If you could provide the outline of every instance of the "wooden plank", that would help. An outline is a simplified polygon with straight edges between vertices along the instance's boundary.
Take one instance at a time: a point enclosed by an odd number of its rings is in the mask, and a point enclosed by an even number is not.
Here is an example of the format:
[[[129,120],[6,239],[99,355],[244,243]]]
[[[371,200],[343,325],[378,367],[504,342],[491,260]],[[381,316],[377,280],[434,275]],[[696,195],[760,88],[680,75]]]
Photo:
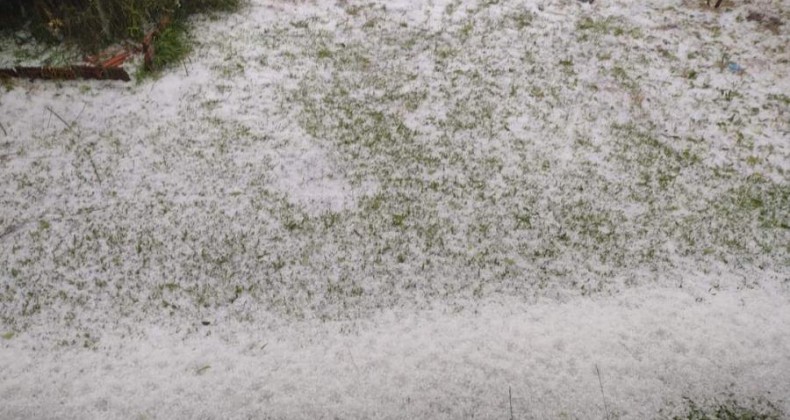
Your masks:
[[[78,79],[111,80],[130,81],[131,79],[128,73],[122,67],[115,67],[107,68],[98,66],[78,65],[72,66],[54,67],[40,66],[28,67],[18,66],[14,68],[0,69],[0,75],[7,77],[26,78],[33,80],[37,79],[48,80],[74,80]]]

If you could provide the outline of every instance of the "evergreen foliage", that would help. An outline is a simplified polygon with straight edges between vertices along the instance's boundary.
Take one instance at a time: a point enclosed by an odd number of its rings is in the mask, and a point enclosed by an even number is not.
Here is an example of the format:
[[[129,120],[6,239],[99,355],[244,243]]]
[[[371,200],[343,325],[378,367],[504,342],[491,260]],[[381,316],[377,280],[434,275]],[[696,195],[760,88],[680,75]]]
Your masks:
[[[240,0],[10,0],[0,1],[0,27],[14,30],[28,25],[31,31],[38,39],[56,42],[61,41],[74,43],[87,51],[92,51],[111,43],[130,38],[137,40],[149,29],[165,15],[180,17],[196,12],[212,10],[229,10],[238,6]]]

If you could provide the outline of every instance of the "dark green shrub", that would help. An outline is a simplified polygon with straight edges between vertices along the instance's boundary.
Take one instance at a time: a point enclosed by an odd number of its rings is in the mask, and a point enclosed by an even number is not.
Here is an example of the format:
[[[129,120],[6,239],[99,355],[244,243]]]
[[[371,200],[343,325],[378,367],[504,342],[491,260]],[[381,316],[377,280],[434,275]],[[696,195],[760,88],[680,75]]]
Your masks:
[[[2,15],[6,17],[0,23],[6,27],[18,26],[29,22],[31,31],[37,38],[50,41],[65,41],[74,43],[85,50],[91,51],[113,42],[129,38],[137,40],[166,14],[182,17],[188,14],[208,10],[228,10],[238,6],[240,0],[10,0],[0,0]]]

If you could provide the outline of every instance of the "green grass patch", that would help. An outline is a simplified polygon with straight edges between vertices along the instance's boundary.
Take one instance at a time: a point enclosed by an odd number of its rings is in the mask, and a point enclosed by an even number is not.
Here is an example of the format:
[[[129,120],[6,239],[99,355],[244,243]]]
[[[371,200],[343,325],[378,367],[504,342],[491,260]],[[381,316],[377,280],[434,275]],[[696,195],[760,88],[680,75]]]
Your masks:
[[[773,404],[766,400],[758,398],[745,405],[738,401],[734,400],[730,400],[701,404],[690,399],[686,399],[686,413],[682,415],[672,417],[673,420],[778,420],[783,418],[783,413]]]
[[[138,81],[150,76],[154,76],[160,73],[161,70],[175,66],[182,65],[185,58],[191,51],[191,44],[189,35],[185,23],[178,21],[165,28],[159,36],[155,37],[153,45],[155,53],[152,67],[149,71],[143,67],[140,68],[137,74]]]
[[[638,28],[629,26],[628,24],[621,20],[613,17],[609,17],[602,19],[594,19],[591,17],[583,17],[577,22],[576,29],[584,36],[585,33],[591,33],[601,35],[628,36],[634,38],[638,38],[642,35]]]

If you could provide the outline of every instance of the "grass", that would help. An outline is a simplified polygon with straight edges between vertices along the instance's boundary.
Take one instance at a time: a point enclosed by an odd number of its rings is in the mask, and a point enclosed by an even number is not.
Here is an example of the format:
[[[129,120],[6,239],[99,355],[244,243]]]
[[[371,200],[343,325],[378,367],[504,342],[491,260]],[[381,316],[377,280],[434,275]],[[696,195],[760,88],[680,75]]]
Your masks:
[[[599,19],[585,16],[578,21],[576,25],[576,30],[580,33],[582,38],[587,38],[589,33],[597,36],[610,35],[617,37],[622,36],[626,36],[634,38],[638,38],[642,36],[641,31],[637,28],[629,25],[621,19],[614,17],[610,17]]]
[[[474,9],[449,11],[447,26],[432,32],[419,25],[403,25],[381,6],[349,7],[332,31],[320,19],[302,16],[253,30],[188,34],[181,20],[156,41],[160,69],[179,65],[191,45],[207,58],[215,81],[195,84],[180,101],[178,116],[144,129],[144,144],[116,129],[100,129],[78,119],[68,131],[56,120],[27,144],[9,146],[27,160],[2,170],[4,184],[18,197],[51,196],[61,189],[93,197],[97,188],[107,208],[94,202],[34,218],[4,241],[0,262],[10,286],[0,292],[4,322],[21,331],[49,310],[63,310],[64,331],[92,328],[80,315],[90,295],[104,296],[94,304],[122,319],[141,312],[177,321],[228,307],[242,320],[255,315],[236,306],[249,302],[290,318],[347,319],[394,305],[422,305],[435,299],[461,302],[504,294],[530,299],[563,294],[582,296],[606,295],[654,281],[668,286],[689,270],[712,273],[722,265],[747,274],[758,263],[779,270],[787,255],[788,193],[765,142],[772,134],[757,135],[753,114],[742,112],[754,93],[744,82],[706,87],[715,50],[672,61],[649,49],[614,49],[610,35],[632,43],[633,28],[627,20],[592,17],[564,22],[562,27],[525,11],[499,11],[500,3]],[[680,71],[655,76],[653,68],[695,69],[696,109],[711,109],[700,122],[657,113],[672,109],[690,88]],[[324,182],[355,193],[341,206],[329,208],[295,199],[302,182],[324,192]],[[765,96],[759,127],[778,125],[784,97]],[[291,149],[310,146],[327,154],[317,169]],[[138,191],[139,174],[161,182]],[[569,41],[560,29],[589,35]],[[719,287],[746,286],[728,277]],[[57,108],[67,122],[78,116]],[[294,173],[286,188],[276,183]],[[664,82],[675,73],[682,83]]]
[[[345,49],[318,57],[331,60],[338,72],[329,86],[313,84],[308,74],[293,99],[304,109],[300,118],[303,128],[316,138],[335,142],[361,179],[375,178],[383,191],[372,198],[367,207],[376,211],[363,219],[407,232],[407,236],[427,245],[422,249],[447,265],[473,266],[499,273],[485,283],[500,282],[510,288],[515,277],[522,276],[521,264],[561,264],[559,255],[594,255],[611,270],[585,274],[599,280],[570,284],[582,294],[605,293],[613,286],[604,278],[637,262],[660,266],[673,264],[660,242],[677,241],[688,246],[684,252],[702,255],[702,249],[718,249],[723,253],[747,251],[745,244],[725,240],[734,237],[732,225],[726,226],[704,242],[695,234],[709,220],[723,220],[723,213],[708,213],[705,218],[683,220],[680,226],[671,209],[689,206],[687,189],[695,184],[716,185],[722,179],[702,163],[708,149],[694,139],[663,140],[652,126],[611,127],[612,142],[607,159],[617,163],[627,178],[604,181],[591,167],[574,173],[558,173],[548,161],[509,150],[518,156],[526,174],[540,167],[547,176],[559,177],[577,198],[540,196],[535,179],[518,176],[507,181],[521,187],[521,193],[497,193],[486,180],[496,178],[510,159],[473,148],[467,139],[509,136],[496,122],[515,110],[520,91],[529,92],[533,98],[559,102],[563,100],[556,87],[575,77],[574,72],[545,70],[549,95],[544,94],[541,77],[525,77],[520,80],[539,81],[525,89],[509,88],[507,97],[495,99],[496,75],[473,71],[452,71],[456,67],[485,66],[486,60],[496,58],[458,50],[450,43],[427,40],[422,48],[432,48],[438,65],[449,75],[446,96],[429,99],[446,103],[447,117],[424,122],[421,127],[436,127],[433,143],[426,140],[423,133],[404,125],[401,97],[390,95],[365,95],[368,85],[387,93],[408,81],[407,70],[388,68],[370,72],[370,63],[394,62],[394,57],[382,56],[365,60],[366,71],[352,74],[344,72],[358,67],[356,57],[369,57],[363,46],[347,45]],[[522,238],[544,238],[535,249],[508,249],[492,242],[494,232],[523,231]],[[492,21],[462,21],[457,35],[461,43],[475,42],[477,29],[490,37]],[[615,65],[612,71],[615,80],[634,96],[640,89],[640,82],[623,67]],[[648,212],[635,219],[610,203],[628,203],[648,205]],[[470,255],[452,254],[440,244],[474,242],[477,252]],[[454,212],[465,207],[462,202],[481,212],[456,218],[441,218],[440,208]],[[465,173],[466,181],[453,183],[431,177],[438,172]],[[619,34],[610,22],[582,25],[582,29]],[[549,200],[556,202],[556,210],[530,208],[529,201]],[[557,61],[559,69],[576,67],[574,56]],[[381,244],[382,252],[405,247],[403,243]],[[752,214],[739,213],[742,221],[736,225],[745,230]],[[558,222],[560,230],[538,222],[549,218]],[[555,280],[569,275],[559,267],[552,272]],[[578,141],[580,152],[586,153],[592,142]],[[485,210],[489,202],[507,212]],[[693,206],[709,206],[700,196]],[[405,109],[415,111],[424,106],[419,102]],[[371,226],[373,238],[381,228]],[[456,237],[458,231],[468,233],[465,238]],[[332,42],[323,39],[315,44],[327,45]],[[501,265],[504,260],[522,263]],[[409,48],[420,50],[420,42]]]
[[[4,76],[0,76],[0,88],[1,88],[7,92],[11,91],[14,87],[14,82],[12,78]]]
[[[69,128],[48,113],[25,143],[0,137],[0,155],[14,158],[13,165],[0,164],[0,183],[6,186],[0,232],[10,232],[0,243],[0,316],[4,331],[25,331],[47,322],[57,331],[48,336],[68,347],[97,348],[102,342],[97,313],[134,334],[141,320],[182,327],[185,335],[205,333],[194,321],[215,317],[257,325],[267,313],[288,320],[352,320],[388,308],[425,308],[437,301],[463,307],[491,297],[510,296],[528,301],[606,295],[646,284],[707,290],[760,287],[760,283],[786,277],[790,202],[782,144],[772,144],[783,127],[787,95],[765,93],[758,80],[718,73],[719,39],[677,58],[654,53],[653,36],[638,40],[639,48],[619,48],[641,34],[625,19],[590,17],[560,22],[489,1],[476,9],[449,9],[435,29],[401,22],[385,9],[372,6],[349,6],[337,23],[301,16],[262,27],[229,32],[209,28],[190,36],[182,20],[157,39],[158,71],[180,65],[191,46],[207,60],[211,81],[191,80],[176,104],[133,115],[134,131],[116,119],[101,128],[88,119],[99,111],[89,103],[83,118],[53,98],[51,104]],[[679,419],[780,418],[749,403],[690,403]],[[298,198],[301,192],[336,190],[345,200],[338,206]],[[659,45],[674,52],[676,40],[667,34]],[[686,116],[674,111],[693,107],[705,112]],[[197,365],[195,374],[207,373],[208,366]],[[101,88],[79,93],[101,96]]]
[[[155,53],[151,70],[141,66],[136,75],[136,79],[140,81],[146,78],[160,74],[162,70],[176,66],[186,66],[184,60],[190,52],[192,48],[188,30],[186,24],[181,21],[177,21],[166,27],[154,40],[153,45]]]
[[[192,50],[192,41],[186,21],[189,15],[209,11],[234,12],[242,6],[242,0],[198,0],[184,3],[183,7],[175,14],[174,22],[165,28],[154,40],[153,45],[155,53],[153,62],[150,70],[140,66],[136,75],[138,82],[146,78],[158,76],[165,69],[182,66],[188,74],[188,67],[184,61]]]
[[[725,401],[713,401],[702,404],[690,399],[686,398],[685,414],[673,416],[671,420],[778,420],[784,417],[784,414],[775,406],[767,400],[760,398],[754,399],[745,404],[734,399],[729,399]]]

